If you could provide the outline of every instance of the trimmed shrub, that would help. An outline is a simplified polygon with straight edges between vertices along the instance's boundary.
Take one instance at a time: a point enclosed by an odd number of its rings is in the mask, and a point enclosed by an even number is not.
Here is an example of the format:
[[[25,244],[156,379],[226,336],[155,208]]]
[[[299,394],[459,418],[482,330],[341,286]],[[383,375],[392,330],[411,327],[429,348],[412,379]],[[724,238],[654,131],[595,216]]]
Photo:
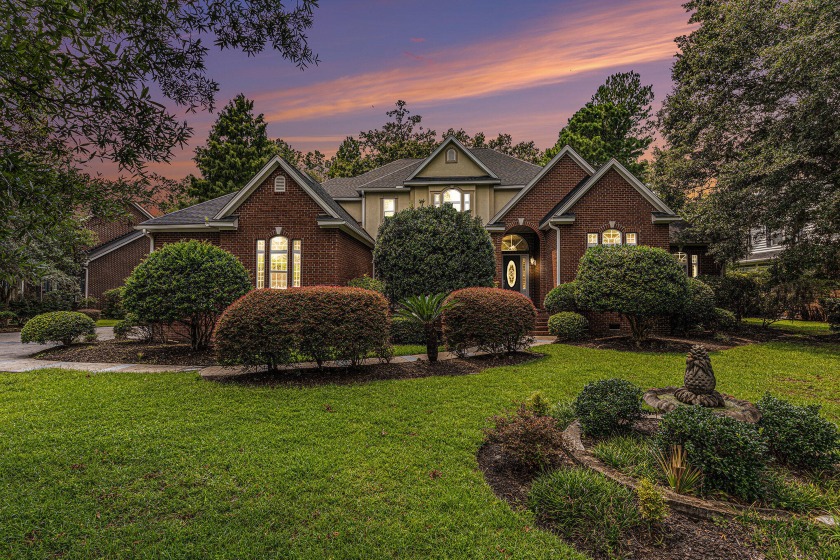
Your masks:
[[[711,410],[696,406],[681,406],[663,416],[656,438],[657,445],[664,454],[674,445],[682,446],[686,454],[687,463],[703,473],[702,492],[721,491],[747,501],[753,501],[763,497],[767,457],[767,441],[755,426],[729,417],[715,415]]]
[[[88,309],[97,308],[99,302],[97,298],[90,296],[89,297],[85,297],[80,300],[77,305],[79,309]]]
[[[14,323],[18,322],[18,315],[11,311],[7,311],[3,310],[5,311],[0,311],[0,327],[7,327]]]
[[[550,315],[554,315],[563,312],[576,312],[579,310],[577,306],[575,298],[576,282],[572,281],[558,285],[547,294],[544,300],[544,306]]]
[[[461,355],[469,348],[476,347],[481,351],[497,354],[504,352],[510,353],[528,348],[533,340],[530,335],[535,323],[536,311],[530,299],[518,292],[494,288],[466,288],[452,293],[446,301],[454,304],[445,309],[442,317],[444,338],[448,347]]]
[[[101,311],[97,309],[91,309],[81,308],[76,311],[85,315],[86,315],[95,321],[99,320],[101,315]]]
[[[48,342],[59,342],[67,347],[80,337],[95,333],[95,322],[89,317],[81,313],[66,311],[58,311],[38,315],[29,320],[23,327],[21,331],[21,341],[25,343],[34,342],[42,344]]]
[[[811,469],[829,468],[840,459],[840,434],[837,426],[819,415],[820,407],[816,405],[798,406],[766,393],[756,404],[763,415],[758,424],[763,430],[768,442],[770,452],[781,462],[797,467]]]
[[[694,278],[688,278],[688,289],[687,296],[680,310],[671,318],[672,330],[683,333],[697,327],[712,327],[715,315],[715,297],[713,289],[703,282]]]
[[[762,271],[729,271],[723,276],[705,276],[701,279],[713,288],[717,305],[733,312],[738,323],[744,316],[760,314],[761,310],[762,291],[768,279],[767,273]]]
[[[426,345],[425,332],[423,326],[415,322],[407,320],[397,316],[393,316],[391,326],[391,343],[397,344]],[[439,333],[439,341],[443,333]]]
[[[122,319],[117,322],[113,327],[113,331],[115,339],[119,341],[127,340],[134,331],[135,326],[130,319]]]
[[[580,262],[577,276],[576,301],[582,308],[597,311],[610,311],[619,313],[629,321],[634,339],[638,342],[645,339],[653,325],[653,319],[660,316],[669,316],[682,309],[688,292],[686,274],[672,255],[659,248],[640,246],[597,246],[587,250]]]
[[[484,430],[488,442],[497,444],[512,468],[529,473],[548,469],[557,465],[563,456],[563,440],[561,431],[552,417],[537,415],[523,404],[515,411],[508,415],[495,416],[491,419],[494,427]]]
[[[209,345],[216,320],[228,305],[250,290],[251,284],[247,271],[235,256],[211,244],[194,240],[168,244],[150,254],[138,265],[127,279],[122,293],[124,310],[136,316],[140,323],[171,325],[180,324],[187,328],[192,349],[203,349]]]
[[[259,367],[264,366],[271,370],[294,361],[296,352],[300,310],[305,301],[299,290],[280,290],[262,289],[249,292],[231,304],[220,317],[214,335],[214,342],[217,359],[221,365],[243,365],[249,367]]]
[[[122,288],[115,288],[104,292],[103,291],[101,309],[103,318],[108,319],[122,319],[126,316],[122,306]]]
[[[641,518],[648,523],[653,525],[663,523],[667,517],[669,512],[669,508],[665,500],[663,492],[653,484],[649,478],[642,478],[635,489],[638,506],[638,511]]]
[[[68,286],[65,286],[42,294],[40,302],[40,307],[41,313],[57,311],[70,311],[74,309],[76,303],[80,298],[81,294],[76,284]]]
[[[598,473],[583,467],[576,467],[568,469],[560,469],[540,477],[534,481],[529,494],[529,504],[539,519],[549,521],[564,538],[582,541],[610,557],[618,557],[624,534],[641,523],[632,491]]]
[[[608,379],[588,383],[574,401],[575,413],[580,422],[582,430],[588,436],[605,436],[628,430],[633,422],[642,416],[642,400],[643,392],[630,382],[620,379]]]
[[[716,330],[726,332],[730,332],[737,329],[738,323],[734,313],[728,310],[721,308],[715,308],[713,313],[714,313],[713,325]]]
[[[430,205],[402,210],[384,222],[380,227],[373,255],[377,277],[384,282],[386,295],[395,302],[417,294],[449,293],[462,288],[477,286],[492,286],[495,272],[495,253],[490,236],[478,217],[474,217],[468,212],[457,212],[451,205],[445,204],[439,208]]]
[[[366,273],[365,275],[350,280],[347,284],[350,287],[362,288],[385,294],[385,284],[381,280],[368,276]]]
[[[320,365],[326,360],[344,360],[355,366],[372,351],[383,358],[388,347],[390,322],[388,302],[381,293],[359,288],[318,286],[299,289],[302,300],[298,322],[299,352]]]
[[[829,324],[829,329],[834,332],[840,332],[840,298],[828,298],[824,300],[823,306],[826,312],[826,317]]]
[[[557,341],[573,341],[582,339],[586,337],[588,333],[589,325],[588,321],[583,315],[573,312],[560,312],[550,317],[548,321],[548,330],[551,335],[557,337]]]

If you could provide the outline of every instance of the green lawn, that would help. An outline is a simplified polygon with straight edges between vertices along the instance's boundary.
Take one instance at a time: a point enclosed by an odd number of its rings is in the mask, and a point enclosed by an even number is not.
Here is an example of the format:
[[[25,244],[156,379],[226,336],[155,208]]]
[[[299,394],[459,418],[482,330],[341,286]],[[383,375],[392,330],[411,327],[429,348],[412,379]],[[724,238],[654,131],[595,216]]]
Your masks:
[[[581,558],[553,535],[536,529],[530,513],[513,511],[487,488],[474,459],[487,417],[538,389],[552,399],[573,397],[589,380],[620,375],[644,387],[679,383],[685,363],[682,354],[636,354],[559,345],[538,347],[547,357],[525,365],[495,368],[480,374],[309,388],[253,388],[202,381],[193,373],[153,374],[91,374],[54,370],[0,376],[0,557],[37,558],[60,556],[67,558]],[[800,402],[820,402],[831,419],[840,419],[840,346],[776,343],[740,347],[712,355],[720,390],[754,400],[767,390]]]
[[[96,326],[99,327],[112,327],[116,325],[119,321],[118,319],[100,319],[96,321]]]
[[[770,325],[769,328],[776,329],[794,334],[813,335],[826,335],[831,334],[828,323],[815,321],[791,320],[780,320]],[[744,318],[743,322],[751,325],[762,326],[762,319],[758,318]]]

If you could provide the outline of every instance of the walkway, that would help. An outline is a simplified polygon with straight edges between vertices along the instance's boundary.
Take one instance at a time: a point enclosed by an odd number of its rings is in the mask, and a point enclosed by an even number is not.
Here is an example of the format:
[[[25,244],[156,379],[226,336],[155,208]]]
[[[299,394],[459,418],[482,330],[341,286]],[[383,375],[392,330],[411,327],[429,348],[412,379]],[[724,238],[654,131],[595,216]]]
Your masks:
[[[24,344],[20,342],[20,333],[0,333],[0,372],[24,372],[42,369],[54,368],[95,372],[110,372],[114,371],[142,373],[151,373],[181,371],[198,371],[204,379],[216,379],[241,375],[250,372],[242,367],[153,365],[145,364],[104,363],[55,361],[36,359],[30,357],[36,353],[57,345],[53,344]],[[426,360],[425,353],[416,355],[397,356],[392,359],[392,363],[405,363]],[[281,370],[304,370],[318,368],[315,362],[304,362],[283,367]],[[113,329],[109,327],[96,328],[100,340],[108,340],[113,338]],[[555,337],[536,336],[533,346],[537,346],[554,343]],[[445,361],[457,358],[453,352],[440,352],[438,361]],[[333,362],[326,362],[323,367],[346,367],[347,363]],[[380,363],[375,357],[364,360],[365,364]],[[482,352],[468,352],[469,357],[482,355]]]

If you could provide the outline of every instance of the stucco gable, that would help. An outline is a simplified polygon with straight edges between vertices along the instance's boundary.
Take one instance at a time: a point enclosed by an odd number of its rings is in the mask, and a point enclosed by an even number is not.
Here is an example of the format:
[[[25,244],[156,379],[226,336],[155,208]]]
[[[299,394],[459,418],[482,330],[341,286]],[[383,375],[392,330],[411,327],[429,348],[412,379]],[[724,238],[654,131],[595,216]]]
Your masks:
[[[469,178],[485,178],[494,180],[498,183],[498,177],[495,173],[476,157],[460,142],[455,138],[451,136],[443,141],[428,158],[427,157],[405,181],[406,185],[416,180],[436,178],[460,177]],[[446,157],[449,150],[455,150],[457,158],[455,163],[447,163]]]

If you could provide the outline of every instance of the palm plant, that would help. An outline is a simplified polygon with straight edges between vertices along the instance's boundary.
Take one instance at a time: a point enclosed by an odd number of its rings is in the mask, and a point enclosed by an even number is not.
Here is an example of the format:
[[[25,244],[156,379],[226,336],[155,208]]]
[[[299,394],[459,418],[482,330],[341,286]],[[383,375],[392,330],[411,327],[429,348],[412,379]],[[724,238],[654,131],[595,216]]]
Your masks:
[[[397,315],[403,319],[422,326],[425,334],[427,359],[431,362],[436,362],[438,357],[438,334],[442,315],[445,310],[453,306],[454,302],[446,302],[447,293],[439,293],[434,295],[416,296],[411,296],[404,299],[400,302]]]
[[[697,488],[702,481],[702,472],[688,464],[686,458],[686,454],[681,445],[672,445],[670,449],[670,454],[666,454],[659,450],[656,451],[656,458],[670,488],[676,492],[682,494],[692,494]]]

